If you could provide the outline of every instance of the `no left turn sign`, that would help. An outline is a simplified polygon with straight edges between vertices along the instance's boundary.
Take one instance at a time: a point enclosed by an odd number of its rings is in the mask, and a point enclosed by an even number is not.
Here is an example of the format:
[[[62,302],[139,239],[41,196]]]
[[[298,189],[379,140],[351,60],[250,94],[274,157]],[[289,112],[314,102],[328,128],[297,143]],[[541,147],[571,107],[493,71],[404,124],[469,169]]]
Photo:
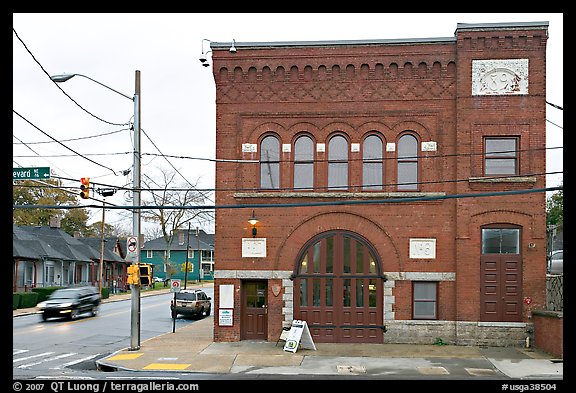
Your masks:
[[[172,279],[171,282],[171,292],[179,292],[180,290],[180,280]]]
[[[137,248],[138,243],[136,237],[132,236],[127,239],[127,249],[130,254],[135,253]]]

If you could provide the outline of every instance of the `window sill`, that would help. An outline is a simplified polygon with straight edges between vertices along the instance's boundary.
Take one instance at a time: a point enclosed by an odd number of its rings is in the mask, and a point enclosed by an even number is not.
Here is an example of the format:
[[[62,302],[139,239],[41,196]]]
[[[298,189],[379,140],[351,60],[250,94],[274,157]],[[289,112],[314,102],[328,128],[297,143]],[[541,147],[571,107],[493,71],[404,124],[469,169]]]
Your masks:
[[[470,177],[468,181],[471,183],[536,183],[537,179],[533,176],[513,176],[511,177]]]
[[[397,198],[404,198],[408,199],[418,197],[434,197],[445,196],[446,192],[269,192],[264,192],[234,193],[233,197],[238,199],[251,198],[327,198],[350,199],[374,199]]]

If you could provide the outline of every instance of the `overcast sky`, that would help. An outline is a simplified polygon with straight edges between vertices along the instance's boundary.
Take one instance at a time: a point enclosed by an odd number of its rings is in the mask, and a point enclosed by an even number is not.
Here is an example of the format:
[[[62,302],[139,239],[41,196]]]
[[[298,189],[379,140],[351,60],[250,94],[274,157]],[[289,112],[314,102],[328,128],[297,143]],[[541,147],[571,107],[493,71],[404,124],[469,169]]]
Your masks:
[[[549,22],[549,38],[547,44],[547,101],[563,108],[563,15],[543,13],[485,14],[389,14],[385,13],[241,14],[168,13],[132,14],[83,13],[47,14],[21,13],[13,16],[13,167],[50,167],[54,175],[64,178],[63,186],[78,187],[80,177],[90,177],[92,181],[116,187],[131,187],[132,174],[122,175],[133,166],[133,141],[131,132],[123,124],[133,121],[134,107],[131,101],[85,78],[77,77],[56,86],[48,76],[70,72],[85,75],[130,97],[135,93],[135,70],[141,71],[142,173],[151,176],[159,175],[158,168],[178,171],[177,184],[185,186],[189,182],[205,189],[214,189],[214,162],[194,158],[215,159],[215,86],[210,67],[203,67],[200,62],[203,39],[219,42],[301,41],[453,37],[458,23]],[[563,147],[563,110],[546,105],[547,147]],[[563,149],[549,149],[547,153],[547,172],[563,171]],[[106,217],[107,223],[131,229],[131,213],[123,217],[112,210]],[[128,193],[118,192],[106,201],[120,205],[132,205]],[[562,184],[563,174],[547,176],[548,188]],[[90,209],[90,222],[101,221],[101,209]],[[78,157],[71,149],[95,162]],[[54,142],[52,138],[61,141],[67,148]],[[64,94],[58,87],[62,88],[76,103]],[[204,52],[210,44],[204,41]],[[95,203],[82,200],[83,204]]]

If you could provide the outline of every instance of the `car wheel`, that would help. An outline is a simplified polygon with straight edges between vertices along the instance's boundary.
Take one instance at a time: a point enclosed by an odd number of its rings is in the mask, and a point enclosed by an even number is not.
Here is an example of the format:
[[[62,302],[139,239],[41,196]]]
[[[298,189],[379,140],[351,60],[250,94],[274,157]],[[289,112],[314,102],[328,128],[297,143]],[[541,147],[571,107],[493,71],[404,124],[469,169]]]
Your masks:
[[[73,320],[77,319],[79,315],[79,311],[77,309],[73,309],[70,314],[70,319]]]
[[[208,316],[210,316],[211,312],[211,307],[208,307],[208,308],[205,315]]]
[[[91,311],[91,313],[93,317],[97,316],[99,309],[98,311],[98,306],[94,306]]]
[[[48,316],[46,314],[42,313],[41,317],[42,321],[46,321],[48,318]]]

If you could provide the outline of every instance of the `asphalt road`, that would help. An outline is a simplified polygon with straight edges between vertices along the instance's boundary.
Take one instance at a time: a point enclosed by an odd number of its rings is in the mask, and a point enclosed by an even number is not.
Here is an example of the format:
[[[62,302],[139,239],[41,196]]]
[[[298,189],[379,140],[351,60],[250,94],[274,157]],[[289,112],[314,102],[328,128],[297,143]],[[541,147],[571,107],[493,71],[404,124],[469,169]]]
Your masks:
[[[87,314],[75,321],[53,319],[43,322],[39,314],[23,316],[13,319],[13,379],[36,377],[40,376],[48,378],[70,374],[76,374],[80,371],[96,371],[95,360],[131,345],[131,300],[120,301],[101,304],[99,313],[95,318]],[[161,295],[141,297],[140,318],[140,342],[165,333],[172,332],[173,320],[170,315],[170,304],[173,294],[169,293]],[[180,316],[176,319],[176,329],[190,323],[194,323],[194,319],[187,319]],[[206,288],[207,295],[213,297],[213,288]]]

